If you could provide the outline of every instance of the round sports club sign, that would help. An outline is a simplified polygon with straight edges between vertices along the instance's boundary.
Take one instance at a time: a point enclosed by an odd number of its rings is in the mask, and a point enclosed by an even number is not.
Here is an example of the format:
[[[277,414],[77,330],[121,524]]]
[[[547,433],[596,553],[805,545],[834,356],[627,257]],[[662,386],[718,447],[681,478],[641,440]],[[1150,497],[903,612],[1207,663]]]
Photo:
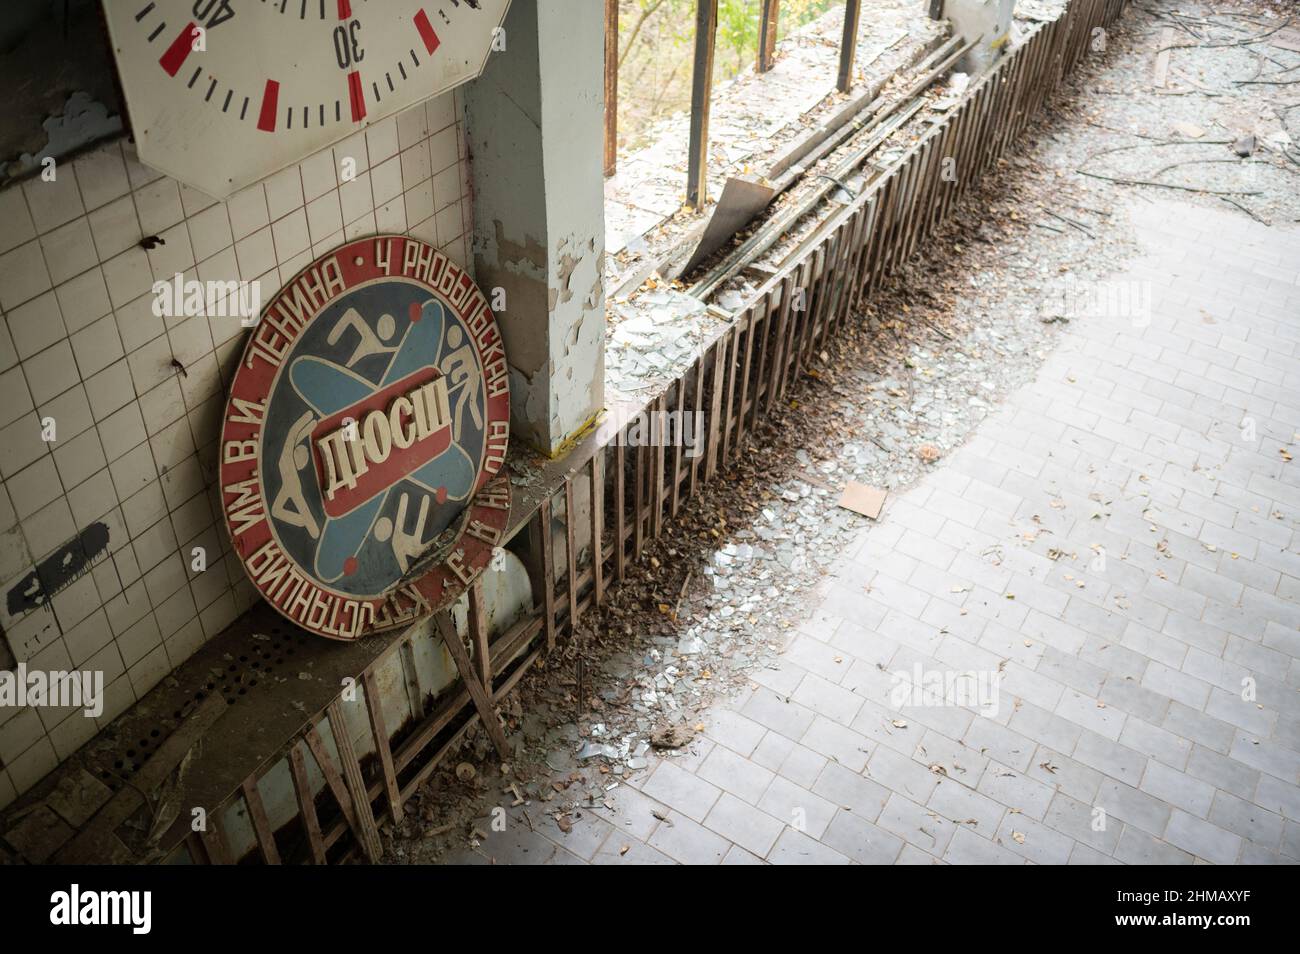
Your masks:
[[[235,549],[257,589],[279,612],[298,625],[323,636],[345,641],[408,622],[454,600],[486,565],[506,526],[511,496],[504,470],[509,418],[508,370],[499,331],[485,298],[466,272],[437,249],[414,238],[393,235],[368,238],[344,245],[307,266],[271,300],[253,329],[231,386],[221,437],[220,479],[223,509]]]

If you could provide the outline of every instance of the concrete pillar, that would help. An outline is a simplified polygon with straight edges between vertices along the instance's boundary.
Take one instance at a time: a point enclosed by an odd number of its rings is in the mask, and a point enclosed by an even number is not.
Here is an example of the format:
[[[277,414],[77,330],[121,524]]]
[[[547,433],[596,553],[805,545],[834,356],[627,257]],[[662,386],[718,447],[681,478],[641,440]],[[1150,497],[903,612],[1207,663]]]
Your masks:
[[[943,0],[943,15],[952,22],[954,34],[965,40],[982,37],[957,65],[957,68],[975,77],[986,71],[1007,49],[1010,38],[1010,30],[1014,0]]]
[[[604,231],[602,159],[603,139],[603,20],[590,0],[513,0],[505,22],[504,49],[493,52],[483,75],[466,86],[467,123],[474,185],[474,265],[478,284],[492,301],[495,289],[503,289],[505,304],[497,313],[511,371],[513,433],[552,456],[603,408],[605,309],[603,282]]]

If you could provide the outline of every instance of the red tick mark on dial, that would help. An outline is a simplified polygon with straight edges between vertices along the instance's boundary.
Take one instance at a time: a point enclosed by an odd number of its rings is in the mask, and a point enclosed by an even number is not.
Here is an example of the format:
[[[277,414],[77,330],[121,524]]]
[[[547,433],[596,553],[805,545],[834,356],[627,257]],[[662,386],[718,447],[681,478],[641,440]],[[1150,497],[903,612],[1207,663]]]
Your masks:
[[[199,28],[191,21],[173,41],[159,60],[161,67],[171,76],[175,77],[193,48],[194,38],[199,35]]]
[[[428,53],[432,54],[439,47],[440,41],[430,22],[425,10],[419,9],[414,18],[414,23],[422,39]]]
[[[279,82],[267,79],[265,86],[257,127],[261,131],[273,132],[275,128],[278,98]]]

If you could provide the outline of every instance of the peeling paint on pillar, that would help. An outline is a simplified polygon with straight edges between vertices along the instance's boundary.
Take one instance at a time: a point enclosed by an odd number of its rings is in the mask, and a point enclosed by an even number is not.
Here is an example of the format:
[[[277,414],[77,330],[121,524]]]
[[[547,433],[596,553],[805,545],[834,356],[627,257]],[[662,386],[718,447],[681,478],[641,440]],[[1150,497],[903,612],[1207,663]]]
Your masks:
[[[512,41],[506,51],[493,54],[482,77],[466,86],[466,116],[474,175],[475,272],[482,288],[503,287],[507,304],[498,318],[511,370],[513,434],[552,455],[590,423],[603,407],[605,320],[603,278],[604,237],[602,155],[603,131],[603,22],[589,16],[589,0],[552,0],[545,4],[512,3],[505,25]]]

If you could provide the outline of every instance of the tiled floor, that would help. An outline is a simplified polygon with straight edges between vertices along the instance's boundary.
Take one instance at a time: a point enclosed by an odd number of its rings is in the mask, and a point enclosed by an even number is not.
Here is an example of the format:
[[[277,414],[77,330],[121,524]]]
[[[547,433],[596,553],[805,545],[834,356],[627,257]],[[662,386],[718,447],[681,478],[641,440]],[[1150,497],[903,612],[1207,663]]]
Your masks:
[[[667,760],[613,795],[615,810],[583,815],[570,832],[514,825],[489,840],[497,862],[920,863],[1294,863],[1300,856],[1300,553],[1300,465],[1286,453],[1300,428],[1300,235],[1174,201],[1136,206],[1141,240],[1152,252],[1109,286],[1137,292],[1120,315],[1077,316],[1038,376],[916,487],[896,497],[837,569],[775,668],[757,670],[751,692],[710,716],[706,737],[688,757]],[[897,698],[898,673],[980,678],[986,693],[965,706]]]

